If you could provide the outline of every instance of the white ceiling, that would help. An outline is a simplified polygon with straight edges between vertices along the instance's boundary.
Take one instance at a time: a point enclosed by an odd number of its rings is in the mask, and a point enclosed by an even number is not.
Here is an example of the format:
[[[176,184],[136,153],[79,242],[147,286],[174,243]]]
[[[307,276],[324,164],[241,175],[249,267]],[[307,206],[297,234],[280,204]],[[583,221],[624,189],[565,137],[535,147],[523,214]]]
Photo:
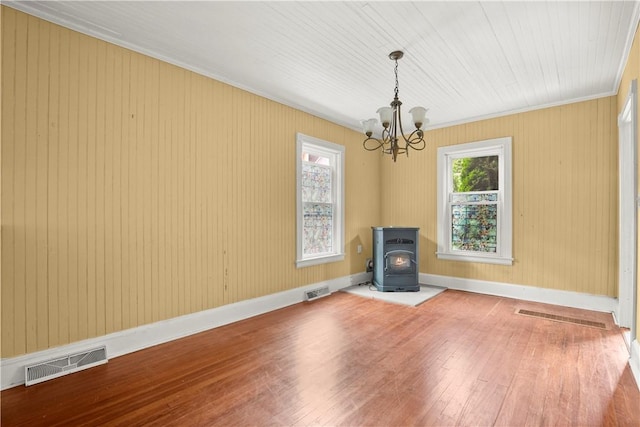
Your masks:
[[[186,68],[355,129],[360,129],[360,120],[375,116],[375,110],[393,100],[394,64],[387,56],[393,50],[404,50],[405,56],[399,62],[399,94],[405,111],[417,104],[429,108],[430,127],[440,127],[476,119],[616,94],[638,20],[640,3],[636,1],[505,2],[385,1],[354,2],[348,1],[317,2],[313,1],[195,1],[123,1],[2,1],[5,5]]]

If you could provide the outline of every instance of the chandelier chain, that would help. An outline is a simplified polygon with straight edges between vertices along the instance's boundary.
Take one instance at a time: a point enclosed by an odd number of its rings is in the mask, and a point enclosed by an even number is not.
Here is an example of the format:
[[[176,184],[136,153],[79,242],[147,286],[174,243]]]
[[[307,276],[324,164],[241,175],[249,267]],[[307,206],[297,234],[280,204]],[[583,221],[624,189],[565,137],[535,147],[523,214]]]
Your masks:
[[[398,98],[399,90],[398,71],[398,61],[396,58],[395,63],[394,71],[395,73],[395,90],[394,94],[396,99]]]

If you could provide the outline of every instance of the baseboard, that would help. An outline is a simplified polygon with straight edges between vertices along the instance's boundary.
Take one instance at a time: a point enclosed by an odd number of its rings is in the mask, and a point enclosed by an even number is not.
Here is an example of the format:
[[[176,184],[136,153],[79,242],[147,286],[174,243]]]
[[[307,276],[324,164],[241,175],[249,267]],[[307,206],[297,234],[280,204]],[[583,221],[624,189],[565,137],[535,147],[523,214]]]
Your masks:
[[[637,338],[631,344],[631,353],[629,361],[630,367],[637,386],[640,391],[640,343]]]
[[[593,295],[575,292],[496,282],[420,273],[420,283],[431,284],[452,289],[505,297],[529,301],[538,302],[563,306],[610,313],[614,312],[618,306],[618,302],[615,298],[599,295]]]
[[[358,273],[352,275],[312,284],[282,292],[239,302],[134,328],[49,349],[15,357],[0,360],[0,387],[1,391],[25,383],[24,367],[30,365],[76,353],[103,345],[107,346],[107,355],[110,359],[211,329],[272,311],[304,301],[304,292],[322,286],[328,286],[331,292],[369,280],[371,273]]]

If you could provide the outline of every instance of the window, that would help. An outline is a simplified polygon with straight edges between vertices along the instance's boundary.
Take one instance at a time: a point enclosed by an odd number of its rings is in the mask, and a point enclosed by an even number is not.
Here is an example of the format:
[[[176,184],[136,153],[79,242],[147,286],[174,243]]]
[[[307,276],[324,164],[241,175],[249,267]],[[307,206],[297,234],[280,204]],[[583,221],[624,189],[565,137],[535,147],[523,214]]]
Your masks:
[[[505,137],[496,139],[438,148],[438,258],[442,259],[512,265],[512,255],[512,212],[511,189],[511,137]]]
[[[344,147],[336,144],[297,133],[297,259],[296,263],[297,267],[302,267],[324,263],[343,260],[344,224]]]

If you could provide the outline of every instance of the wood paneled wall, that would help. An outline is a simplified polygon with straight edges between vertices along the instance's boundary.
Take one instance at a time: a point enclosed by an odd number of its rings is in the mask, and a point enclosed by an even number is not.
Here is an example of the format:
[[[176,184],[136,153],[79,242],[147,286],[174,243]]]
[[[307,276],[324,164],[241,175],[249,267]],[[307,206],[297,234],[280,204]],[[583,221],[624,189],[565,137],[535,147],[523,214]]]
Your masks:
[[[617,297],[617,170],[617,121],[616,96],[438,129],[427,132],[428,148],[422,153],[410,153],[410,158],[400,158],[397,164],[383,163],[384,184],[382,218],[386,224],[411,225],[421,227],[421,272],[441,275],[509,283]],[[438,260],[435,255],[437,233],[436,214],[436,147],[494,138],[513,136],[513,255],[515,259],[513,266],[506,266]]]
[[[2,358],[19,355],[260,296],[363,271],[370,248],[370,225],[379,223],[380,194],[361,191],[379,179],[380,158],[360,149],[361,134],[202,76],[1,6],[2,10]],[[346,259],[341,263],[295,269],[295,175],[296,131],[346,146]],[[362,254],[355,254],[358,243],[366,247]]]

